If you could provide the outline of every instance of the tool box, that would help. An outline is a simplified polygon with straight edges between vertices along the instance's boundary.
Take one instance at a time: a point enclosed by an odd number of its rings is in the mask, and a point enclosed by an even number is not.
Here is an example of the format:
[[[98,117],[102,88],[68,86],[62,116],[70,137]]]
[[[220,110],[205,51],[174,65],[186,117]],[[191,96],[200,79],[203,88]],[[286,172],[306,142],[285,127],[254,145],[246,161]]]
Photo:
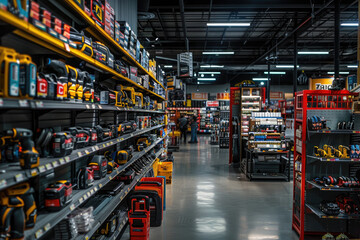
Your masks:
[[[163,207],[161,197],[159,196],[157,191],[149,190],[135,190],[135,191],[132,196],[145,196],[149,197],[150,201],[150,226],[153,227],[161,226],[162,220]]]
[[[49,185],[45,190],[44,194],[45,200],[45,206],[47,210],[52,211],[57,211],[61,209],[72,200],[72,185],[69,181],[63,180],[61,180]]]
[[[171,184],[172,180],[173,164],[172,162],[160,162],[159,165],[158,171],[158,175],[167,177],[166,178],[166,182],[167,184]]]
[[[147,196],[143,195],[132,195],[129,199],[129,207],[130,209],[128,213],[129,222],[130,230],[130,239],[133,240],[148,240],[149,238],[150,224],[150,200]]]

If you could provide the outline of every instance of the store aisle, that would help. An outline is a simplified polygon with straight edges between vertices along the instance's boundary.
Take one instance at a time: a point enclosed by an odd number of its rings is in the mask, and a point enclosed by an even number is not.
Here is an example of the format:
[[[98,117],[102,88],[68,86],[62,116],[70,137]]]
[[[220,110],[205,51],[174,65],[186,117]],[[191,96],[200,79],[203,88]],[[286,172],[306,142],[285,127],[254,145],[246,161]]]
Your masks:
[[[150,240],[248,240],[289,240],[298,239],[296,234],[291,231],[292,196],[291,191],[292,184],[285,182],[248,182],[244,178],[238,179],[239,174],[228,168],[228,150],[210,145],[210,138],[206,136],[200,136],[198,144],[181,145],[180,151],[174,153],[175,163],[172,185],[167,186],[167,205],[162,226],[157,228],[151,228],[150,235]]]

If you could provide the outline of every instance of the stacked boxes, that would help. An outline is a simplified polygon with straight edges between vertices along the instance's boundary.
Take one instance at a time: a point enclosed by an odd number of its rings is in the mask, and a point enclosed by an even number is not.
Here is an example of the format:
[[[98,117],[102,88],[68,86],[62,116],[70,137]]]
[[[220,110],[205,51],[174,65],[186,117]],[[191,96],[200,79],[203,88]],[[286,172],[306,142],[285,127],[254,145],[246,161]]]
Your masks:
[[[115,14],[114,10],[109,3],[109,1],[107,0],[105,0],[105,32],[107,32],[113,39],[115,35],[114,31],[115,25]]]
[[[129,43],[129,51],[130,55],[134,58],[136,57],[136,51],[137,37],[135,33],[136,32],[131,31]]]
[[[153,58],[153,60],[150,60],[149,63],[149,71],[152,76],[156,78],[156,62]]]
[[[105,8],[103,4],[100,0],[85,0],[84,10],[96,23],[98,25],[102,28],[104,28],[104,16]]]
[[[141,58],[141,45],[139,40],[137,40],[136,45],[136,50],[135,48],[136,54],[135,52],[137,62],[141,63],[140,62]]]
[[[148,52],[147,52],[144,47],[142,50],[142,56],[140,65],[141,64],[148,72],[149,68],[149,56],[150,56]]]
[[[137,69],[138,71],[137,67],[130,66],[130,79],[136,82],[137,80],[137,75],[138,77],[137,73]]]
[[[123,35],[123,38],[120,34],[120,46],[122,41],[122,39],[123,39],[123,45],[122,47],[127,50],[128,49],[130,34],[131,29],[129,25],[126,21],[121,21],[117,22],[120,24],[120,31]]]

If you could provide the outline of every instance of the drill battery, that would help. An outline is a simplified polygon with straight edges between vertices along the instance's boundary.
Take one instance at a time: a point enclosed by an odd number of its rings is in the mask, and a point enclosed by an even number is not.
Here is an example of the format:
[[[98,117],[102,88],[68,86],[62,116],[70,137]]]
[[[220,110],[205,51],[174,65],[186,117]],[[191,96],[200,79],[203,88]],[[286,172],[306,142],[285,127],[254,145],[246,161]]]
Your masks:
[[[131,183],[135,177],[135,175],[136,175],[134,170],[131,169],[129,170],[122,175],[116,177],[117,180],[122,181],[127,185]]]
[[[50,211],[57,211],[61,209],[72,200],[72,185],[69,181],[63,180],[61,180],[49,185],[45,190],[44,196],[45,198],[45,207]]]
[[[78,189],[85,189],[93,185],[94,181],[94,172],[92,168],[88,167],[84,168],[80,168],[77,173],[76,177],[76,181]]]
[[[72,151],[74,147],[74,138],[72,137],[70,133],[64,132],[57,132],[53,134],[52,145],[52,155],[55,157],[63,157],[71,154]]]
[[[91,160],[88,165],[90,167],[91,167],[94,172],[94,179],[100,179],[106,176],[107,172],[107,159],[102,155],[95,155]]]
[[[44,73],[50,74],[54,74],[56,77],[56,99],[59,100],[64,100],[68,98],[68,85],[69,77],[67,65],[63,62],[58,60],[47,59],[46,63],[44,67]]]
[[[117,215],[112,215],[102,226],[102,227],[98,230],[101,235],[111,236],[116,230],[117,224]]]
[[[36,66],[32,61],[31,57],[28,55],[20,54],[19,53],[18,58],[20,61],[20,75],[19,82],[20,92],[20,96],[28,98],[34,98],[36,95]]]
[[[57,84],[56,76],[53,74],[45,74],[40,72],[37,76],[36,87],[36,94],[37,98],[46,99],[54,99],[56,98]]]
[[[84,130],[90,133],[90,138],[88,144],[88,145],[92,146],[96,144],[98,141],[97,132],[95,128],[84,128]]]
[[[81,102],[82,102],[84,95],[84,84],[85,76],[85,72],[83,72],[78,69],[76,69],[78,73],[78,75],[76,85],[76,101]]]
[[[66,65],[66,66],[68,73],[68,85],[67,87],[68,95],[67,97],[71,99],[75,99],[76,97],[76,86],[78,77],[78,73],[77,69],[69,65]]]
[[[10,97],[19,97],[20,77],[20,66],[16,51],[13,49],[4,47],[0,47],[0,62],[2,63],[0,66],[0,96],[9,98]]]
[[[84,99],[86,102],[90,102],[93,103],[94,101],[94,87],[93,80],[88,72],[84,71],[84,87],[83,91]]]

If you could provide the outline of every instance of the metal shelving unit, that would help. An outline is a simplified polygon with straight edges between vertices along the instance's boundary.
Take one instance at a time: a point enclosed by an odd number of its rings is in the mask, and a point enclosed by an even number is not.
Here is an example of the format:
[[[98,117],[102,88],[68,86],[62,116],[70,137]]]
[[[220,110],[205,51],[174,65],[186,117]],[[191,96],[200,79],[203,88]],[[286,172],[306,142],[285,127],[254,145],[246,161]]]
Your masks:
[[[354,176],[354,170],[359,168],[360,159],[342,158],[330,157],[332,158],[318,157],[313,155],[314,146],[322,146],[325,144],[336,146],[340,145],[349,146],[353,135],[360,133],[360,131],[356,130],[337,130],[337,122],[342,121],[349,121],[352,115],[351,110],[354,94],[344,90],[340,91],[320,90],[307,90],[296,93],[295,100],[294,161],[293,202],[293,214],[292,227],[299,235],[300,240],[307,239],[307,235],[322,234],[328,232],[336,234],[340,232],[344,233],[349,237],[359,236],[360,232],[354,219],[359,219],[360,215],[356,214],[345,214],[342,210],[338,216],[331,216],[327,215],[320,210],[320,204],[321,200],[335,201],[336,197],[343,194],[354,194],[359,193],[360,189],[354,188],[347,188],[332,186],[323,186],[313,182],[314,178],[325,176],[339,177],[342,176]],[[327,120],[326,125],[330,130],[327,129],[315,131],[308,131],[307,119],[312,116],[320,116]],[[359,121],[355,121],[355,129],[360,129]]]

